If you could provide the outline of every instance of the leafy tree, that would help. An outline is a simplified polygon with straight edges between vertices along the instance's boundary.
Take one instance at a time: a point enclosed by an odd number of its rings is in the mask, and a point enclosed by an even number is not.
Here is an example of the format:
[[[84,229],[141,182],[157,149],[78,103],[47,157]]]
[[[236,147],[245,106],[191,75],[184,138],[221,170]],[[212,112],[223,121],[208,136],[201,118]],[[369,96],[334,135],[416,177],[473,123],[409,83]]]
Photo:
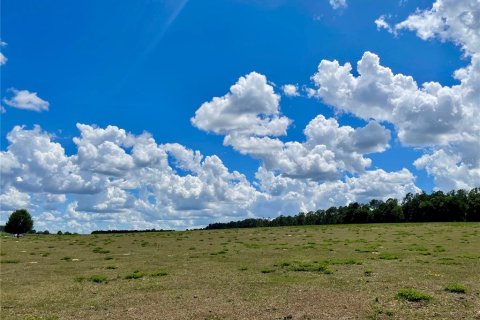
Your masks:
[[[5,231],[9,233],[18,235],[23,234],[29,232],[33,229],[33,221],[28,211],[24,209],[20,209],[13,212],[10,216],[5,226]]]
[[[415,194],[409,192],[400,204],[397,199],[391,198],[385,201],[374,199],[367,204],[362,204],[355,202],[351,203],[346,206],[332,207],[326,210],[319,210],[305,213],[301,212],[294,216],[287,216],[281,215],[272,220],[262,219],[247,219],[239,221],[233,221],[226,223],[216,223],[208,225],[206,229],[240,228],[249,227],[268,227],[325,224],[364,223],[420,222],[480,221],[480,188],[474,188],[468,192],[461,189],[457,191],[453,190],[447,193],[440,191],[435,191],[430,194],[424,192]]]

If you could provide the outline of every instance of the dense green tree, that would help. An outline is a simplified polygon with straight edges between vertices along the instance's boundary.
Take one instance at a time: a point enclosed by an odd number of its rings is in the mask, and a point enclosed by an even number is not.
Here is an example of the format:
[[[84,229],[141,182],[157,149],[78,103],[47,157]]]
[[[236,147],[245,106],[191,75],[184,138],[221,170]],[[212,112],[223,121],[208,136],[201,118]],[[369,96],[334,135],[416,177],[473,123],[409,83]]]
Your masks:
[[[24,209],[20,209],[13,212],[10,216],[5,226],[5,231],[12,234],[16,234],[18,236],[25,233],[30,232],[33,228],[33,221],[28,211]]]

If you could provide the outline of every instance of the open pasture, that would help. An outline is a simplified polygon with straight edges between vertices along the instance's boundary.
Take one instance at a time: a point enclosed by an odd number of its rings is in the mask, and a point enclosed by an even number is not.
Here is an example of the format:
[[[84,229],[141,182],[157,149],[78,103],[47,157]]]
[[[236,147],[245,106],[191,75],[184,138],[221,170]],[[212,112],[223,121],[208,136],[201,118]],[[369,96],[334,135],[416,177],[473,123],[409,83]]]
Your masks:
[[[421,224],[385,224],[339,225],[151,233],[85,235],[31,235],[18,239],[8,236],[1,237],[1,319],[434,319],[480,319],[480,223],[425,223]]]

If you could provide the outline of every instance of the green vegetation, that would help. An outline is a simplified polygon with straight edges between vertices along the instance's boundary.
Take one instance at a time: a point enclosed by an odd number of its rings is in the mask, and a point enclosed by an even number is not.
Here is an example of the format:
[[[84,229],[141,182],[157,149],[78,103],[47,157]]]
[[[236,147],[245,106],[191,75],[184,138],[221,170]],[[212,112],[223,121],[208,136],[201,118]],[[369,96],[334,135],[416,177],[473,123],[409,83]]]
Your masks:
[[[5,226],[4,231],[8,233],[19,235],[20,234],[24,234],[33,230],[33,221],[28,211],[24,209],[20,209],[13,212],[10,216]]]
[[[456,293],[466,293],[467,290],[465,286],[461,284],[457,283],[452,283],[454,284],[450,284],[446,285],[444,289],[449,292]]]
[[[396,254],[384,252],[378,255],[379,259],[388,260],[394,260],[398,259],[398,256]]]
[[[295,216],[280,216],[272,220],[266,219],[255,219],[251,218],[239,221],[233,221],[226,223],[211,223],[205,229],[218,229],[266,227],[338,224],[365,223],[419,222],[435,222],[480,221],[480,188],[474,188],[468,192],[462,189],[445,193],[438,191],[428,194],[424,192],[416,194],[408,193],[400,204],[397,199],[379,200],[372,200],[367,204],[351,203],[347,206],[333,207],[326,210],[319,210],[306,213],[302,212]]]
[[[397,292],[397,298],[413,302],[428,301],[432,300],[432,296],[430,295],[414,289],[403,289]]]
[[[133,272],[126,275],[125,278],[126,279],[139,279],[144,277],[144,273],[141,272],[137,270]]]
[[[330,225],[243,229],[81,235],[29,234],[20,239],[4,234],[1,239],[0,272],[1,283],[0,298],[2,305],[0,316],[1,320],[54,317],[61,319],[155,319],[161,317],[172,319],[283,319],[289,316],[293,319],[446,319],[474,319],[479,310],[478,297],[480,290],[478,275],[480,268],[480,223],[419,223]],[[419,293],[427,294],[430,298],[427,303]],[[419,291],[399,291],[410,287]]]
[[[95,283],[106,283],[107,281],[107,277],[102,275],[93,275],[89,277],[88,280]]]

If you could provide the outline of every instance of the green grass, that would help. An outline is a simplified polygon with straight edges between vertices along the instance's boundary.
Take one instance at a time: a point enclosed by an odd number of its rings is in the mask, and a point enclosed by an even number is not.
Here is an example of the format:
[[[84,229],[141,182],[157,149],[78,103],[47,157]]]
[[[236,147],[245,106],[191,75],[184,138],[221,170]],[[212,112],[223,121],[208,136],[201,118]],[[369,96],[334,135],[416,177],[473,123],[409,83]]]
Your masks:
[[[0,263],[5,264],[16,264],[20,262],[20,260],[9,259],[5,260],[2,259],[0,262]]]
[[[143,278],[145,274],[137,270],[133,272],[126,275],[125,278],[126,279],[139,279]]]
[[[171,319],[283,319],[291,315],[293,319],[474,319],[480,307],[478,303],[480,259],[480,223],[411,223],[407,224],[383,224],[339,225],[151,233],[58,236],[28,235],[23,238],[1,237],[1,265],[0,316],[1,320],[54,317],[61,319],[154,319],[160,317]],[[416,301],[419,292],[431,298],[427,302],[410,302],[407,298]],[[399,289],[413,288],[421,291],[399,293]]]
[[[461,284],[457,283],[451,283],[453,284],[449,284],[444,287],[444,290],[449,292],[456,293],[466,293],[467,290],[465,286]]]
[[[107,281],[107,277],[102,275],[93,275],[89,277],[88,280],[95,283],[106,283]]]
[[[432,298],[432,296],[426,293],[413,289],[401,289],[403,290],[399,290],[397,294],[397,298],[413,302],[430,301]]]
[[[383,252],[378,255],[379,259],[386,260],[395,260],[399,258],[398,255],[391,253]]]

